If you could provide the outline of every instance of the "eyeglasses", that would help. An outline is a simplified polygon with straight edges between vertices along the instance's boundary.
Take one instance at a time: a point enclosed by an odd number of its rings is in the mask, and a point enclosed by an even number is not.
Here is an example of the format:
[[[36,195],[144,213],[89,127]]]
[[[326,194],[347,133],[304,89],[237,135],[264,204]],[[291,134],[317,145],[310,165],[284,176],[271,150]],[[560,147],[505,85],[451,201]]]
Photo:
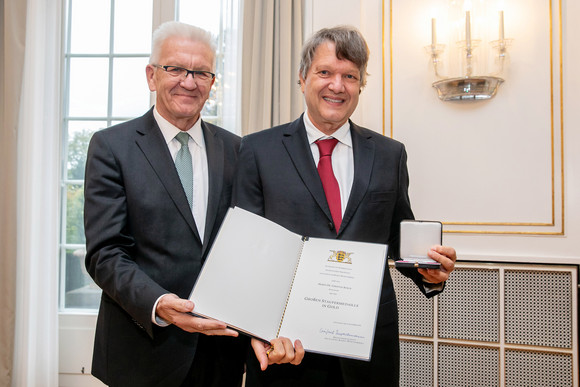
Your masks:
[[[215,74],[211,72],[207,71],[199,70],[191,70],[184,68],[176,66],[166,65],[161,65],[153,64],[153,66],[162,69],[171,76],[177,78],[181,80],[185,80],[190,73],[193,79],[202,82],[208,82],[215,78]]]

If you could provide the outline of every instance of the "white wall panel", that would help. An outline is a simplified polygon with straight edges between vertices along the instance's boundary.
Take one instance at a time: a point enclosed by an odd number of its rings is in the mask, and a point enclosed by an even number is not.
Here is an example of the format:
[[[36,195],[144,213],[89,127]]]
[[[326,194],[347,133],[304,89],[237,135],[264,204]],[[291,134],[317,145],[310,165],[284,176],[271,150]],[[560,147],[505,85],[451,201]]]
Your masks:
[[[408,147],[412,205],[418,218],[442,220],[445,224],[444,243],[455,246],[462,260],[520,261],[539,263],[580,263],[580,130],[580,96],[576,91],[580,86],[580,75],[576,70],[580,61],[580,41],[573,38],[580,35],[580,25],[574,22],[580,15],[580,3],[566,0],[505,1],[505,36],[514,38],[504,82],[494,99],[472,103],[453,103],[439,101],[431,84],[435,79],[424,47],[430,43],[431,2],[420,0],[411,2],[399,0],[361,1],[360,23],[354,16],[351,24],[359,23],[371,49],[371,57],[381,50],[384,86],[377,89],[368,88],[363,91],[355,122],[375,129],[384,125],[384,133],[404,142]],[[376,12],[382,12],[384,24],[379,43],[372,25],[376,24]],[[383,101],[384,123],[377,125],[373,113],[379,111],[372,102]],[[341,4],[353,4],[347,0],[335,2],[336,15],[344,16]],[[328,8],[323,20],[333,19]],[[444,33],[437,31],[443,41]]]
[[[552,49],[559,46],[559,17],[550,18],[551,13],[561,15],[557,1],[539,0],[513,0],[505,11],[506,36],[514,39],[508,53],[510,60],[504,75],[505,80],[494,99],[480,101],[442,102],[436,96],[436,91],[431,85],[436,79],[430,65],[430,59],[424,47],[431,43],[431,11],[434,1],[393,1],[388,16],[392,32],[390,51],[392,55],[392,136],[405,143],[409,152],[409,169],[413,180],[410,192],[414,209],[418,218],[439,219],[447,224],[446,230],[512,233],[562,233],[562,216],[561,119],[560,80],[559,73],[561,58],[559,50]],[[449,77],[465,76],[459,70],[462,53],[456,42],[464,37],[453,34],[445,40],[447,28],[451,29],[458,20],[442,17],[438,23],[439,41],[447,46],[442,56]],[[487,12],[489,19],[482,20],[474,10],[472,14],[473,38],[482,40],[476,60],[481,70],[473,75],[487,75],[494,69],[484,66],[489,40],[498,38],[499,32],[490,35],[481,29],[485,22],[495,24],[498,12]],[[449,9],[448,0],[435,2],[444,10]],[[494,2],[488,2],[489,8],[496,9]]]

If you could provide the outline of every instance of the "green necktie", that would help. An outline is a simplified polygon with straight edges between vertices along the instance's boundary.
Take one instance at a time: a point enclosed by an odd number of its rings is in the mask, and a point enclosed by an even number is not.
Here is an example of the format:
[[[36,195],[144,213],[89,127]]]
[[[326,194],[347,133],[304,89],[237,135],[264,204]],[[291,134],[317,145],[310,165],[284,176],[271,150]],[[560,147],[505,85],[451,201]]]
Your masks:
[[[174,137],[181,143],[181,147],[177,154],[175,161],[175,165],[186,195],[190,208],[192,208],[193,194],[193,172],[192,157],[188,146],[189,134],[185,132],[181,132]]]

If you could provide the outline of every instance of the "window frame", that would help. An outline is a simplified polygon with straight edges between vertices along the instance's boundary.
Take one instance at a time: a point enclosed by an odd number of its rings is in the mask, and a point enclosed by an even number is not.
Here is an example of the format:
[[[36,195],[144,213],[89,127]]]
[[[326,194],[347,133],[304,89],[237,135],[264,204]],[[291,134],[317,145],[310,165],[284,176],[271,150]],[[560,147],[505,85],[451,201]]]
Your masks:
[[[114,107],[113,97],[114,65],[115,59],[126,58],[149,58],[150,53],[138,53],[122,54],[114,52],[115,30],[115,2],[120,0],[110,0],[109,19],[109,35],[108,52],[96,54],[71,53],[72,16],[73,0],[66,0],[64,9],[65,15],[63,19],[65,23],[63,42],[63,81],[62,92],[61,146],[60,211],[59,259],[59,314],[96,314],[98,310],[98,304],[91,308],[77,307],[67,307],[67,261],[72,250],[85,250],[85,243],[71,243],[67,238],[67,216],[70,204],[67,195],[71,186],[82,190],[84,183],[84,179],[69,178],[68,164],[69,158],[70,122],[84,122],[94,121],[103,122],[103,128],[131,119],[135,117],[113,115]],[[71,61],[77,58],[102,58],[108,60],[107,108],[106,115],[100,116],[71,116],[69,103],[71,88]],[[221,33],[217,36],[216,69],[217,76],[223,77],[221,73],[230,70],[224,67],[224,38],[224,16],[230,20],[237,18],[236,27],[240,24],[239,5],[231,6],[237,0],[220,0],[220,29]],[[152,0],[152,9],[151,32],[164,22],[172,20],[179,20],[179,0]],[[215,97],[217,101],[217,116],[201,115],[207,122],[216,122],[217,117],[223,117],[223,86],[217,90]],[[233,122],[229,117],[229,124],[216,123],[221,126],[239,131],[239,106],[236,106]],[[230,96],[229,100],[239,104],[237,96],[241,93],[239,83],[234,86],[237,93],[234,97]],[[155,93],[150,93],[149,100],[149,107],[155,103]],[[226,15],[222,14],[226,8],[231,14]],[[81,271],[84,267],[84,262],[81,258]],[[236,47],[240,41],[239,37],[236,42]],[[80,283],[84,280],[79,278]]]

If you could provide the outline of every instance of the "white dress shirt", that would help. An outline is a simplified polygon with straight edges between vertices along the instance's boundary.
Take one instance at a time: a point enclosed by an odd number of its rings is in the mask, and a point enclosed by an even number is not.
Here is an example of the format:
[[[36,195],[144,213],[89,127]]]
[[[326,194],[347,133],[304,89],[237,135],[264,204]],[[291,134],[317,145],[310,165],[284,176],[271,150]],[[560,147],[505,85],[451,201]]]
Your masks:
[[[208,195],[209,175],[206,148],[201,125],[201,121],[199,118],[190,129],[186,131],[189,135],[188,147],[192,157],[193,169],[193,199],[192,212],[196,226],[202,242],[203,243],[205,229]],[[182,131],[176,127],[161,116],[154,106],[154,116],[156,121],[159,126],[174,162],[181,145],[175,136]],[[155,315],[156,307],[162,295],[156,301],[153,307],[152,314],[152,322],[162,327],[170,324]]]
[[[320,155],[318,147],[315,143],[318,139],[336,138],[338,142],[331,155],[333,172],[337,180],[339,186],[341,201],[341,211],[343,216],[347,205],[354,179],[354,161],[351,132],[350,131],[350,125],[348,121],[330,136],[328,136],[315,127],[306,112],[303,116],[307,135],[311,151],[316,164],[318,165]]]
[[[201,121],[199,118],[190,129],[186,131],[190,137],[188,144],[189,149],[192,156],[193,170],[193,200],[192,211],[196,226],[202,242],[204,238],[208,197],[208,182],[209,177],[206,147],[201,126]],[[174,161],[181,146],[179,142],[175,137],[181,130],[170,123],[158,113],[157,109],[154,107],[154,116],[160,128],[168,147]]]

